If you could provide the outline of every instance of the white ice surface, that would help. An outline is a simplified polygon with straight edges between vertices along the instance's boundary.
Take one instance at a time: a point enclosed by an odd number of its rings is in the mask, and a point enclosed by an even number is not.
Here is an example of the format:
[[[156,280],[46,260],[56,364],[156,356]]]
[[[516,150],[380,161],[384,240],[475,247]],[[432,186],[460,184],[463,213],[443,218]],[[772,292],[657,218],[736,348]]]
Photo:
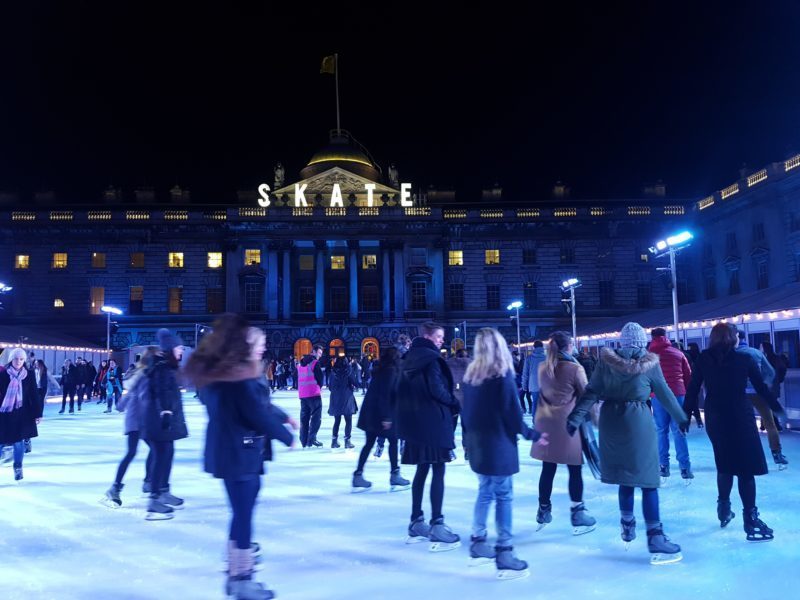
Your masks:
[[[585,502],[598,521],[597,531],[577,538],[571,535],[565,468],[558,470],[553,498],[554,522],[541,532],[534,532],[539,464],[528,457],[529,443],[520,442],[521,472],[515,478],[514,526],[517,555],[530,563],[531,577],[514,581],[496,581],[493,566],[467,568],[468,543],[452,552],[430,554],[426,544],[406,545],[404,541],[410,510],[410,491],[388,493],[389,461],[369,461],[364,475],[375,485],[368,493],[351,494],[349,484],[358,454],[286,449],[276,443],[277,456],[265,477],[255,517],[254,538],[264,546],[265,569],[257,575],[285,599],[476,598],[800,598],[797,569],[800,564],[800,435],[782,434],[785,453],[792,464],[787,471],[777,472],[769,459],[770,475],[757,479],[761,516],[777,532],[775,541],[761,544],[746,543],[742,529],[741,508],[734,488],[733,504],[736,519],[723,531],[716,520],[715,473],[710,445],[704,432],[692,429],[689,443],[696,480],[684,488],[673,458],[673,476],[661,491],[661,513],[667,535],[683,547],[684,561],[674,565],[650,566],[638,494],[635,502],[639,536],[626,553],[619,538],[616,488],[586,478]],[[97,502],[110,484],[125,447],[121,414],[101,415],[103,407],[91,404],[79,415],[57,415],[58,405],[49,404],[31,455],[25,455],[25,481],[15,484],[10,466],[0,467],[0,599],[201,599],[222,597],[221,557],[227,536],[228,508],[221,483],[202,472],[201,459],[206,417],[204,409],[187,393],[185,403],[191,438],[177,442],[171,489],[187,503],[172,521],[145,522],[145,499],[140,495],[145,449],[143,445],[127,476],[122,509],[108,509]],[[468,542],[477,480],[468,466],[448,466],[444,507],[447,523]],[[292,392],[279,392],[273,401],[297,417],[300,405]],[[331,421],[324,411],[320,440],[329,446]],[[354,442],[359,448],[364,434],[354,428]],[[403,467],[404,477],[412,479],[412,467]],[[424,510],[431,515],[426,496]]]

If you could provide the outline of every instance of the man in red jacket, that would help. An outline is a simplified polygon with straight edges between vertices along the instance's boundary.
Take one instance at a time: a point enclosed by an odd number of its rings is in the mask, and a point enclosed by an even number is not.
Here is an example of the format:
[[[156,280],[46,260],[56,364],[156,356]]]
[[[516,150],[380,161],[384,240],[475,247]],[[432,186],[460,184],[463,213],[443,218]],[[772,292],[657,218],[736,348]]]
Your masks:
[[[663,328],[656,328],[651,331],[652,339],[649,347],[649,351],[659,356],[661,368],[668,386],[675,396],[682,408],[686,392],[691,380],[691,369],[685,355],[677,348],[673,347]],[[682,478],[688,480],[694,478],[691,467],[686,437],[679,430],[678,425],[655,397],[652,402],[657,431],[661,477],[669,477],[669,433],[671,429],[675,445],[675,449],[681,472]]]

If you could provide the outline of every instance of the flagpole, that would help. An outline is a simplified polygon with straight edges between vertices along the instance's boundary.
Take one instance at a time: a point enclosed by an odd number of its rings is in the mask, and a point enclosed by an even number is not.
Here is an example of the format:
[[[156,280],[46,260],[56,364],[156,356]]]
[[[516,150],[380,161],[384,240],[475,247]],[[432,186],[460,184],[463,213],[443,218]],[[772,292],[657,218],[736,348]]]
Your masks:
[[[336,93],[336,102],[337,124],[337,136],[341,136],[340,119],[339,94],[338,73],[338,52],[334,56],[335,87]]]

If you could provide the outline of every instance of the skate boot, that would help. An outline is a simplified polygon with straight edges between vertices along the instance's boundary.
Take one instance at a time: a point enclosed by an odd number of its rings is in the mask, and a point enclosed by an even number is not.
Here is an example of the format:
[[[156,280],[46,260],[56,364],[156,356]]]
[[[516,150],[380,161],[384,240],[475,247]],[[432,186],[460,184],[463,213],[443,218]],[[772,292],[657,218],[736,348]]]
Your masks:
[[[175,496],[170,493],[169,488],[165,489],[167,490],[162,490],[158,500],[163,504],[167,505],[171,507],[176,510],[183,509],[184,507],[184,500]]]
[[[785,470],[788,466],[788,461],[781,451],[772,452],[773,457],[774,461],[778,468],[778,470]]]
[[[652,528],[647,530],[648,545],[648,549],[651,554],[651,564],[655,565],[668,564],[678,562],[683,558],[680,550],[680,546],[669,541],[668,537],[664,535],[662,527],[660,523]]]
[[[338,449],[342,446],[338,443],[338,437],[333,437],[331,443],[331,449],[334,450]]]
[[[390,488],[391,492],[405,490],[410,486],[409,480],[403,478],[400,474],[400,469],[398,468],[391,471],[390,480]]]
[[[457,549],[460,545],[460,537],[452,532],[448,526],[444,522],[444,518],[440,517],[430,522],[430,528],[429,539],[431,543],[429,550],[432,552],[442,552]]]
[[[692,471],[690,466],[686,468],[681,468],[680,472],[685,486],[691,485],[691,480],[694,479],[694,475]]]
[[[726,527],[735,516],[735,515],[731,510],[731,504],[729,500],[724,501],[718,499],[717,504],[717,510],[718,518],[720,522],[720,527],[722,528]]]
[[[551,511],[552,507],[551,503],[544,504],[540,503],[537,513],[536,518],[537,523],[539,524],[536,531],[540,531],[542,529],[548,524],[552,522],[552,516]]]
[[[620,522],[621,526],[621,538],[625,545],[625,549],[627,550],[630,544],[636,537],[636,521],[633,517],[629,520],[622,518]]]
[[[32,451],[32,447],[31,440],[29,439],[25,439],[24,442],[24,453],[29,453]]]
[[[100,502],[110,508],[118,508],[122,505],[120,493],[124,485],[122,484],[113,483],[112,485],[106,493],[104,498]]]
[[[355,447],[351,442],[349,437],[345,437],[344,442],[345,440],[345,442],[344,446],[346,450],[352,449],[356,448]]]
[[[431,528],[426,523],[422,514],[411,522],[408,528],[408,536],[405,543],[409,544],[418,543],[428,541]]]
[[[64,414],[65,410],[65,408],[63,408],[57,412],[59,413],[57,414]]]
[[[470,566],[480,566],[489,564],[495,560],[496,556],[496,552],[490,545],[486,543],[486,536],[471,536],[470,557],[468,564]]]
[[[11,462],[13,459],[13,446],[3,446],[0,455],[0,464],[5,464]]]
[[[528,565],[526,562],[515,557],[512,546],[495,546],[496,556],[497,578],[504,580],[523,578],[529,576]]]
[[[371,482],[367,481],[363,476],[362,471],[357,471],[353,473],[352,482],[352,492],[357,493],[366,491],[372,486]]]
[[[14,473],[14,477],[15,481],[19,481],[23,479],[23,473],[21,464],[16,463],[13,465]]]
[[[151,498],[148,504],[146,519],[150,521],[163,520],[168,520],[174,518],[174,511],[173,507],[164,504],[157,498]]]
[[[571,508],[571,522],[573,529],[573,535],[580,535],[588,533],[596,529],[596,519],[590,516],[587,511],[583,502]]]
[[[251,576],[242,576],[238,577],[230,577],[226,584],[226,592],[228,596],[238,600],[270,600],[275,598],[275,594],[270,590],[265,588],[263,584],[252,580]]]
[[[670,477],[670,469],[668,464],[666,465],[660,465],[659,467],[660,473],[660,477],[663,479]]]
[[[152,486],[150,482],[148,481],[144,481],[143,483],[142,490],[142,494],[149,497],[153,490],[152,491]]]
[[[317,440],[316,439],[311,442],[310,443],[309,445],[314,447],[315,448],[319,448],[323,447],[323,444]]]
[[[743,509],[744,525],[744,529],[748,541],[770,541],[774,539],[773,530],[770,528],[760,519],[757,507],[749,509]]]
[[[373,455],[375,459],[380,459],[383,453],[383,447],[381,446],[376,446]]]

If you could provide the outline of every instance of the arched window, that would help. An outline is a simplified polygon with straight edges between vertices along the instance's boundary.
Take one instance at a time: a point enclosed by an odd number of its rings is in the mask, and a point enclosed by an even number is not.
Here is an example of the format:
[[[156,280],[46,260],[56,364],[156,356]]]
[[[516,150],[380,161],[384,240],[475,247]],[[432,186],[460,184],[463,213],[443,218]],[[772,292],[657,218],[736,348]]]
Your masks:
[[[332,339],[329,345],[329,356],[334,358],[341,355],[345,355],[345,345],[342,339]]]
[[[310,340],[306,338],[301,338],[296,341],[294,345],[294,357],[299,360],[304,356],[311,353],[312,349],[312,344]]]
[[[361,350],[362,355],[366,355],[373,359],[380,358],[380,346],[378,340],[373,337],[362,339]]]

